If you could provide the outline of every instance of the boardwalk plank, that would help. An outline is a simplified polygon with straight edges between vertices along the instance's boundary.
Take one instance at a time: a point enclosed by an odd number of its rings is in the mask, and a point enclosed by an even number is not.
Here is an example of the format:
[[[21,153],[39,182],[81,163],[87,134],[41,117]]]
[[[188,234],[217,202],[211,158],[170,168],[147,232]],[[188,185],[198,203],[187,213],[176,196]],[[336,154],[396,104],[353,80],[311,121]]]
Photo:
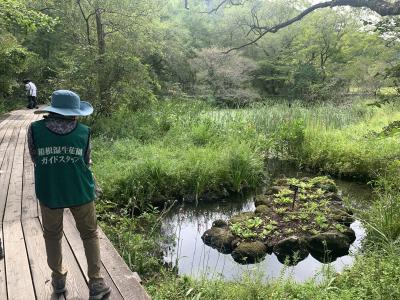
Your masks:
[[[53,289],[51,285],[51,271],[48,266],[42,228],[38,218],[32,218],[23,220],[23,228],[25,239],[33,281],[37,299],[44,299],[61,300],[65,299],[64,296],[58,296],[53,293]]]
[[[139,300],[150,299],[150,298],[140,283],[140,279],[137,273],[133,273],[128,267],[120,256],[115,249],[112,244],[102,231],[103,230],[99,229],[100,243],[102,254],[102,260],[105,267],[117,286],[118,289],[124,298],[125,299],[137,299]]]
[[[9,121],[8,116],[9,118],[9,114],[4,114],[6,115],[0,115],[0,129],[6,126],[6,125]]]
[[[20,221],[13,221],[7,222],[3,224],[4,236],[5,254],[6,276],[8,296],[9,300],[18,300],[35,299],[35,297],[30,270],[26,252],[24,238]]]
[[[18,133],[13,130],[16,129],[15,126],[7,126],[9,127],[5,128],[3,138],[0,145],[0,167],[2,164],[2,162],[6,154],[7,149],[13,135],[13,133],[14,133],[14,139],[11,141],[15,141],[16,136],[15,134]],[[1,167],[0,169],[1,171]]]
[[[39,216],[38,211],[38,202],[36,198],[35,192],[34,179],[34,165],[31,159],[29,152],[28,146],[26,145],[24,153],[24,158],[23,187],[22,210],[22,217],[21,215],[22,220],[30,218],[34,218]],[[38,119],[35,115],[34,121]]]
[[[17,129],[10,128],[11,132],[10,138],[8,142],[4,157],[2,161],[0,176],[0,191],[4,191],[0,195],[0,236],[4,242],[2,219],[7,198],[8,185],[10,180],[13,161],[14,157],[14,153],[15,145],[17,137]],[[7,299],[6,290],[7,292],[6,285],[5,262],[4,259],[0,261],[0,299]],[[5,143],[0,145],[1,146],[5,145]],[[4,245],[3,248],[5,250]]]
[[[7,124],[7,133],[5,133],[8,137],[4,137],[0,145],[0,154],[2,162],[1,167],[2,172],[0,172],[0,190],[5,192],[0,193],[0,219],[1,223],[0,230],[0,237],[2,237],[4,243],[3,228],[3,219],[4,211],[6,204],[9,183],[10,181],[15,153],[16,143],[18,139],[19,133],[19,129],[24,125],[23,114],[19,115],[10,115],[8,118],[9,122]],[[0,299],[7,299],[6,276],[6,269],[5,258],[0,263]],[[5,248],[4,246],[4,250],[7,251]]]
[[[83,273],[84,273],[86,281],[90,281],[87,275],[87,263],[83,245],[83,243],[80,237],[79,232],[76,227],[74,219],[70,211],[66,210],[64,213],[64,232],[68,242],[72,249]],[[112,295],[112,299],[123,299],[117,288],[114,283],[110,276],[104,268],[103,265],[101,271],[105,281],[113,290]]]
[[[2,141],[5,133],[9,127],[10,126],[6,126],[10,123],[10,120],[7,119],[5,120],[4,121],[0,123],[0,144]]]
[[[28,259],[27,255],[22,227],[20,220],[21,211],[22,191],[23,160],[22,158],[25,145],[26,133],[26,125],[29,119],[24,119],[19,130],[13,161],[7,196],[6,205],[3,219],[3,223],[5,256],[5,264],[8,298],[13,300],[24,299],[35,299],[35,297]]]
[[[14,154],[13,166],[12,167],[11,179],[9,183],[6,206],[3,219],[3,222],[9,222],[19,220],[21,215],[22,188],[23,168],[23,160],[27,128],[25,126],[28,122],[28,120],[24,120],[22,127],[19,131],[17,142]]]

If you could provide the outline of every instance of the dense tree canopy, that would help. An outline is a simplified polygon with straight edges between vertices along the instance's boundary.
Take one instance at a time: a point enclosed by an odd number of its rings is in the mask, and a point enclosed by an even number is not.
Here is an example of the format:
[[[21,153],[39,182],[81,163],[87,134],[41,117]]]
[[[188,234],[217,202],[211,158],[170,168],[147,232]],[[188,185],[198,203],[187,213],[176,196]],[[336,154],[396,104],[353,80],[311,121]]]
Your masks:
[[[78,91],[84,99],[89,99],[95,104],[97,113],[106,115],[119,108],[138,109],[159,98],[167,96],[192,96],[209,99],[223,106],[262,100],[266,96],[286,96],[314,101],[340,97],[352,91],[373,92],[384,86],[398,86],[399,45],[398,32],[398,17],[384,16],[397,14],[398,2],[374,1],[331,1],[312,4],[304,1],[272,0],[225,1],[195,0],[185,2],[180,0],[157,1],[125,1],[79,0],[75,1],[47,0],[31,1],[5,0],[0,2],[0,69],[0,97],[4,99],[21,98],[23,92],[20,83],[24,77],[29,77],[38,84],[41,102],[46,102],[53,89],[68,88]],[[206,71],[205,66],[212,56],[217,57],[224,72]],[[248,44],[248,46],[232,54],[221,53]],[[365,7],[369,9],[348,9],[341,6]]]

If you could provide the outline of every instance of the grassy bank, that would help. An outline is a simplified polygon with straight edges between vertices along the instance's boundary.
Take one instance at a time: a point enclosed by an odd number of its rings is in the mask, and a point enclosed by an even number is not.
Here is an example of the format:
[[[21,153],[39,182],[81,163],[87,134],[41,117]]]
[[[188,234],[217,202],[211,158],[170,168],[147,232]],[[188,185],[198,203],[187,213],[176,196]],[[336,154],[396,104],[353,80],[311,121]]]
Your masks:
[[[203,103],[193,103],[186,113],[181,111],[182,107],[177,103],[167,103],[136,114],[121,113],[120,120],[100,121],[101,127],[94,126],[94,131],[97,137],[94,142],[94,170],[103,189],[105,198],[111,199],[121,206],[137,208],[164,202],[168,200],[181,199],[192,201],[203,198],[214,199],[240,192],[246,189],[254,189],[260,186],[263,178],[264,152],[269,149],[270,142],[266,136],[260,133],[247,123],[233,123],[222,126],[201,115]],[[121,131],[122,138],[115,137],[115,133],[120,131],[119,126],[127,129]],[[131,138],[126,138],[127,132],[131,132]]]
[[[368,105],[364,100],[338,107],[330,104],[308,108],[296,103],[290,107],[284,104],[277,104],[242,110],[217,110],[200,102],[184,103],[177,101],[167,101],[144,111],[131,113],[121,111],[112,118],[97,121],[93,126],[94,138],[94,171],[104,191],[98,206],[103,226],[131,268],[139,272],[145,280],[148,290],[154,299],[389,299],[400,299],[398,274],[400,270],[399,250],[400,222],[399,164],[400,150],[395,127],[385,128],[400,118],[400,110],[398,104],[389,104],[380,108]],[[250,280],[238,283],[180,278],[163,266],[161,259],[162,241],[159,230],[162,214],[153,205],[167,200],[182,199],[193,201],[206,199],[215,201],[223,196],[262,186],[264,177],[264,161],[273,156],[296,159],[300,166],[336,176],[376,181],[375,189],[378,194],[377,200],[368,211],[359,213],[368,232],[363,253],[358,256],[354,266],[340,275],[328,272],[326,281],[320,282],[313,280],[303,284],[298,284],[286,279],[265,283]],[[137,217],[131,218],[138,210],[146,212]]]

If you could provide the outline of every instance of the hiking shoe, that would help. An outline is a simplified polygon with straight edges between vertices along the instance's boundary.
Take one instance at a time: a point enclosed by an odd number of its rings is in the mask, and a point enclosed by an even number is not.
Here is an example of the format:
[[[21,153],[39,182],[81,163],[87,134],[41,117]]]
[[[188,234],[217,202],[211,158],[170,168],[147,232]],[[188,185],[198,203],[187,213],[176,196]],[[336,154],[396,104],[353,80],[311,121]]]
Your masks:
[[[104,282],[96,282],[89,284],[89,300],[99,300],[103,298],[105,296],[111,293],[111,287],[107,286]]]
[[[53,277],[52,282],[53,289],[55,294],[60,294],[65,292],[66,290],[66,278],[58,279],[54,279]]]

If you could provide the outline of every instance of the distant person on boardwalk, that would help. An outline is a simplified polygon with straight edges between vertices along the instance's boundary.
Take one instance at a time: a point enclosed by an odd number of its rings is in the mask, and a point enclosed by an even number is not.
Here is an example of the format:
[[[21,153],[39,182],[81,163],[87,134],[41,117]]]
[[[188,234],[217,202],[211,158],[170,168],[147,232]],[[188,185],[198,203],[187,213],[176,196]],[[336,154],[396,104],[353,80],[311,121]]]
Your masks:
[[[52,93],[51,105],[35,112],[36,113],[49,113],[44,119],[31,123],[28,132],[28,142],[30,154],[35,166],[35,187],[36,195],[39,201],[42,215],[45,242],[48,264],[52,272],[52,285],[56,294],[60,294],[66,292],[66,283],[67,271],[64,267],[62,261],[63,209],[68,207],[74,218],[82,239],[88,265],[89,289],[89,299],[101,299],[106,295],[110,294],[111,288],[105,284],[103,277],[100,272],[101,264],[99,242],[97,227],[97,220],[94,203],[95,193],[95,185],[93,176],[89,166],[91,162],[90,155],[90,128],[78,122],[77,117],[90,115],[93,111],[93,107],[87,102],[81,101],[79,96],[74,92],[66,90],[59,90]]]
[[[25,85],[25,89],[27,94],[28,100],[28,104],[27,108],[31,109],[36,108],[38,108],[37,103],[37,90],[36,86],[31,80],[27,79],[26,79],[23,81]]]

